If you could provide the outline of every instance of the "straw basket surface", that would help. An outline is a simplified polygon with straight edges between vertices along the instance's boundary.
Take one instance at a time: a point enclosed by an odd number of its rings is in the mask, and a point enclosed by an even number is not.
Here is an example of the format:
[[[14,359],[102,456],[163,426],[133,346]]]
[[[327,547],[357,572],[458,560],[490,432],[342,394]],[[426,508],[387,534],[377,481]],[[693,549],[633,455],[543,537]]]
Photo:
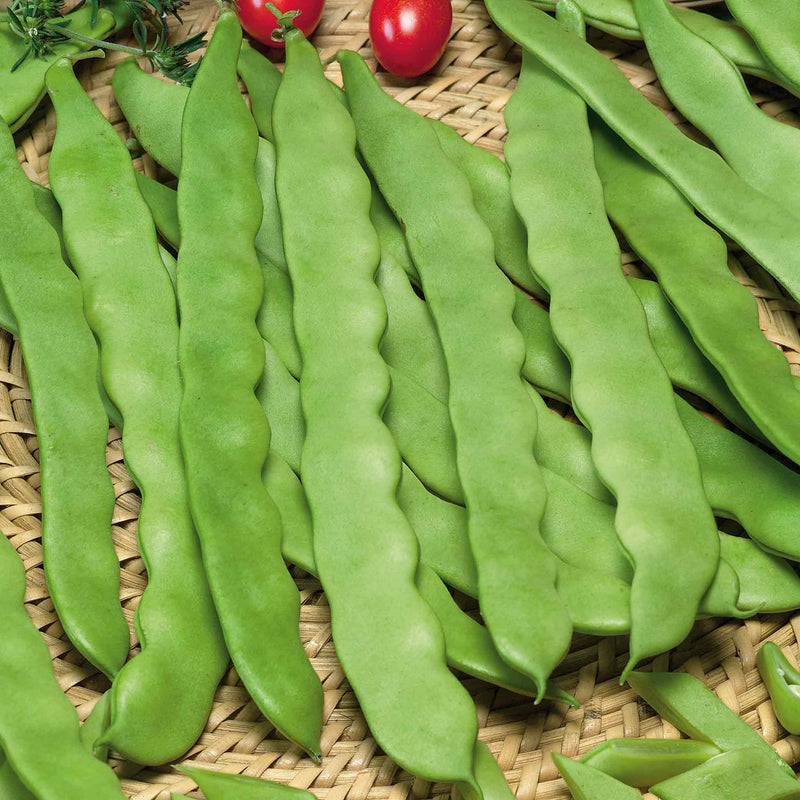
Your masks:
[[[325,687],[325,709],[321,764],[315,764],[265,722],[231,668],[223,680],[204,733],[184,759],[204,767],[268,779],[309,789],[322,800],[397,800],[442,797],[452,793],[452,786],[428,783],[401,770],[378,749],[337,660],[331,638],[329,607],[318,583],[303,572],[295,572],[302,599],[301,633],[307,652]],[[475,680],[464,680],[477,706],[481,737],[498,760],[518,800],[555,800],[570,796],[551,759],[552,750],[573,757],[612,737],[678,738],[680,734],[618,682],[626,659],[626,639],[576,636],[570,653],[557,672],[557,681],[583,704],[576,711],[545,701],[542,705]],[[80,657],[64,634],[49,597],[42,566],[40,476],[30,398],[19,342],[0,332],[0,525],[27,566],[27,610],[48,643],[58,681],[84,719],[108,685],[106,679]],[[380,74],[388,91],[415,111],[450,124],[469,140],[501,156],[506,133],[502,111],[515,85],[520,63],[520,50],[493,26],[480,0],[454,0],[453,36],[441,61],[431,74],[412,82]],[[772,743],[787,762],[800,762],[800,738],[788,736],[776,720],[754,662],[759,644],[770,638],[797,660],[800,615],[759,616],[747,622],[715,620],[698,621],[689,639],[675,652],[656,659],[655,669],[685,669],[704,681],[731,708]],[[132,618],[147,578],[136,546],[136,528],[140,497],[124,465],[120,432],[111,428],[108,440],[108,464],[117,497],[112,533],[122,567],[121,595],[137,650]],[[796,320],[800,307],[786,299],[769,277],[742,254],[731,251],[731,270],[757,296],[763,331],[800,374],[800,340]],[[368,0],[330,0],[314,39],[324,58],[342,47],[358,50],[374,65],[368,39]],[[691,136],[701,138],[675,112],[658,85],[646,53],[638,43],[624,42],[592,31],[590,40],[615,63],[639,90]],[[110,757],[126,793],[137,800],[168,800],[170,790],[202,798],[194,782],[168,766],[153,770]],[[45,106],[17,137],[19,158],[32,179],[47,183],[47,164],[55,126],[54,113]],[[82,63],[79,72],[93,99],[125,139],[131,135],[111,92],[111,76],[119,54],[110,54],[106,59]],[[799,124],[798,99],[764,82],[750,81],[754,96],[765,112],[790,124]],[[212,28],[217,8],[211,0],[193,0],[186,10],[179,38]],[[623,266],[633,274],[644,269],[623,244]],[[136,160],[137,168],[157,178],[157,166],[147,155]],[[341,83],[337,64],[328,66],[330,77]]]

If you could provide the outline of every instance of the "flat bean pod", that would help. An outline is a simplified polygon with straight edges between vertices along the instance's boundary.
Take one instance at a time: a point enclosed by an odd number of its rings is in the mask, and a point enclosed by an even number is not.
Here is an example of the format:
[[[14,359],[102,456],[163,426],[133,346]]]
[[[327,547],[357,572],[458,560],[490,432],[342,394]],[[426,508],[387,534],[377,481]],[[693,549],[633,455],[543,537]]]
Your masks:
[[[640,800],[641,794],[635,789],[598,770],[579,761],[568,758],[558,753],[553,752],[552,756],[557,768],[565,780],[574,800]]]
[[[124,60],[115,68],[112,83],[115,96],[138,141],[157,162],[176,176],[180,175],[182,159],[181,127],[184,108],[188,98],[188,87],[168,83],[143,71],[134,58]],[[254,167],[262,202],[261,222],[256,238],[256,248],[272,263],[286,272],[286,263],[283,253],[282,236],[275,192],[275,152],[271,143],[259,137]]]
[[[634,565],[631,601],[632,622],[629,669],[641,659],[666,651],[684,639],[691,629],[700,601],[713,579],[720,551],[712,514],[704,495],[697,458],[676,411],[670,381],[652,345],[641,305],[622,274],[618,243],[605,214],[602,187],[594,166],[594,152],[584,102],[572,89],[526,51],[518,84],[504,112],[509,132],[505,153],[511,172],[511,190],[515,206],[527,228],[531,268],[551,294],[550,317],[555,338],[571,361],[571,397],[576,413],[592,432],[592,458],[601,478],[617,499],[616,528],[621,542]],[[571,9],[581,16],[576,6],[562,2],[556,13]]]
[[[182,765],[177,769],[195,781],[207,800],[313,800],[314,796],[310,791],[258,778],[204,769],[186,765]]]
[[[469,538],[478,569],[481,610],[500,653],[516,668],[532,676],[542,690],[547,676],[569,648],[571,628],[568,614],[555,589],[556,564],[537,531],[546,500],[546,489],[532,453],[537,417],[518,374],[524,359],[524,345],[512,319],[514,294],[504,277],[495,270],[492,236],[473,206],[469,184],[440,148],[435,132],[419,117],[381,91],[363,60],[349,50],[338,54],[362,153],[386,200],[406,226],[406,238],[440,335],[447,361],[450,384],[448,406],[458,442],[457,461],[469,513]],[[509,609],[522,606],[531,609],[531,615],[509,614]],[[427,181],[427,175],[437,175],[436,182]]]
[[[749,290],[738,282],[728,269],[726,245],[720,236],[694,213],[694,209],[672,185],[648,163],[641,159],[599,121],[593,128],[597,166],[602,180],[608,211],[630,244],[656,274],[662,287],[704,354],[725,378],[731,390],[763,433],[785,454],[796,461],[800,461],[800,394],[797,390],[786,359],[765,337],[760,328],[756,302]],[[647,212],[643,211],[641,200],[647,197]]]
[[[800,10],[792,0],[771,0],[767,3],[762,0],[729,0],[728,7],[736,19],[751,36],[767,63],[792,92],[797,93],[800,89],[800,57],[798,53],[798,43],[800,39]]]
[[[179,351],[184,390],[180,411],[180,436],[187,468],[190,503],[201,541],[203,561],[228,647],[240,677],[259,708],[281,732],[318,759],[322,704],[322,687],[305,654],[298,632],[300,600],[297,589],[281,557],[281,516],[260,481],[269,446],[270,428],[253,391],[263,370],[264,350],[255,322],[263,291],[263,282],[253,243],[261,218],[260,195],[253,171],[258,145],[257,129],[238,90],[236,68],[242,32],[234,12],[228,9],[222,12],[183,113],[181,178],[177,194],[182,239],[178,263],[178,297],[181,320]]]
[[[200,559],[200,550],[192,519],[178,433],[178,419],[182,389],[178,362],[178,322],[174,291],[158,251],[155,230],[137,186],[128,150],[76,80],[69,61],[61,61],[52,66],[46,78],[59,123],[49,166],[49,179],[63,212],[64,238],[72,265],[81,279],[86,317],[99,341],[103,382],[124,420],[125,461],[144,498],[136,536],[148,570],[148,586],[134,618],[143,652],[116,679],[112,693],[112,723],[103,741],[140,763],[165,763],[187,750],[202,731],[219,680],[228,664],[226,653]],[[194,656],[188,662],[183,656],[190,648]]]
[[[0,639],[0,673],[4,676],[2,701],[0,705],[0,747],[10,765],[26,787],[39,800],[84,800],[88,796],[101,800],[124,800],[125,796],[111,768],[91,756],[80,742],[78,715],[56,680],[47,646],[24,608],[25,570],[10,541],[4,536],[0,536]]]
[[[389,391],[389,374],[378,347],[387,314],[373,277],[380,258],[380,243],[369,219],[371,186],[355,155],[355,129],[349,115],[330,90],[315,48],[295,28],[286,33],[287,67],[275,101],[273,117],[278,163],[276,176],[287,258],[294,291],[294,325],[302,357],[301,400],[307,429],[302,453],[303,483],[313,515],[314,557],[331,606],[333,635],[339,657],[379,745],[401,766],[428,779],[456,781],[479,792],[471,766],[478,724],[470,697],[446,667],[443,634],[434,614],[414,584],[419,552],[414,532],[395,499],[402,460],[380,415]],[[364,625],[365,609],[373,620],[392,620],[392,625]],[[427,736],[419,736],[419,723],[424,717]],[[306,223],[309,217],[316,221],[312,231]]]
[[[35,796],[28,790],[16,774],[11,765],[0,749],[0,795],[6,800],[36,800]]]
[[[65,631],[81,653],[110,677],[116,675],[127,658],[130,634],[119,600],[119,564],[110,535],[114,496],[105,461],[108,424],[98,390],[97,378],[98,362],[97,346],[85,318],[80,283],[62,260],[59,237],[40,212],[37,193],[19,165],[10,131],[0,122],[0,223],[4,244],[0,261],[0,281],[16,331],[21,338],[32,395],[34,416],[39,440],[42,483],[44,560],[51,596]],[[82,553],[86,563],[80,571],[74,568],[75,553]]]
[[[273,63],[246,40],[244,39],[237,66],[237,70],[245,85],[250,99],[250,108],[260,133],[265,139],[274,142],[274,137],[272,127],[272,110],[274,99],[281,81],[282,74]]]
[[[800,205],[794,188],[800,178],[800,131],[765,114],[754,101],[737,67],[719,50],[683,25],[662,0],[634,0],[634,6],[649,54],[664,90],[680,112],[710,139],[730,166],[752,186],[774,199],[795,215],[800,214]],[[798,39],[792,46],[796,48],[800,42],[800,12],[796,11]],[[766,16],[775,16],[774,2]],[[695,79],[700,73],[705,77],[701,82]],[[751,6],[753,2],[744,2],[742,6]]]
[[[790,776],[782,769],[760,748],[745,748],[719,755],[688,771],[652,786],[650,791],[661,800],[797,800],[800,796],[800,785],[794,775]]]
[[[721,750],[712,744],[683,739],[638,739],[616,738],[607,741],[593,748],[581,758],[581,762],[601,771],[630,786],[646,788],[700,765],[720,754]]]
[[[755,43],[741,26],[713,15],[682,6],[674,6],[671,11],[688,28],[711,43],[730,58],[744,72],[778,83],[783,83],[762,56]],[[639,40],[643,38],[635,12],[632,0],[582,0],[581,7],[587,24],[621,38]],[[533,0],[533,5],[544,10],[554,10],[557,0]]]
[[[719,155],[688,138],[655,107],[647,101],[608,58],[526,0],[488,0],[487,9],[498,26],[568,84],[641,156],[648,160],[672,181],[702,215],[737,242],[794,296],[800,297],[800,272],[796,267],[800,245],[800,222],[777,202],[755,190],[726,164]]]
[[[724,752],[735,751],[748,748],[756,748],[767,754],[772,762],[793,776],[793,771],[758,733],[732,711],[710,690],[699,680],[686,673],[667,673],[631,672],[627,679],[631,687],[659,714],[693,739],[707,742],[714,745]]]

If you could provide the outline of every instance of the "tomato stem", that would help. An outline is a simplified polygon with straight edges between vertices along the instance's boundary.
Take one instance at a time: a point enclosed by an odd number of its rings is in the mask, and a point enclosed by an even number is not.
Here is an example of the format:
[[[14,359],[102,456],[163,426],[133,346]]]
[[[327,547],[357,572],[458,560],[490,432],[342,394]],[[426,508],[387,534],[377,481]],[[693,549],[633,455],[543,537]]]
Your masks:
[[[273,30],[271,34],[271,40],[278,42],[284,41],[287,35],[290,31],[295,29],[293,22],[296,17],[300,16],[302,12],[298,9],[283,12],[275,6],[273,2],[269,1],[264,5],[275,17],[277,22],[280,27]]]

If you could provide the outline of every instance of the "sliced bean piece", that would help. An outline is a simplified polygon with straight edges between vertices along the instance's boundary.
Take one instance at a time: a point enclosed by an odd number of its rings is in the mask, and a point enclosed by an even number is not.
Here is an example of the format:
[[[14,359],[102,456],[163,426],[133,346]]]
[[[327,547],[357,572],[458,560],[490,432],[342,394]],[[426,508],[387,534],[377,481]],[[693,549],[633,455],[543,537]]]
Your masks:
[[[377,347],[385,325],[385,307],[373,279],[380,257],[380,244],[369,217],[372,188],[355,155],[355,129],[349,115],[331,92],[315,49],[295,28],[286,35],[287,67],[275,101],[273,120],[278,156],[277,184],[288,261],[294,292],[294,325],[302,358],[301,399],[307,428],[302,454],[302,477],[314,521],[314,553],[322,583],[331,605],[333,635],[337,652],[378,743],[397,763],[427,779],[456,781],[477,792],[472,765],[477,723],[470,697],[447,668],[441,627],[414,585],[419,552],[414,532],[395,499],[402,465],[398,450],[380,417],[389,389],[389,373]],[[367,607],[372,619],[394,619],[393,625],[382,627],[377,641],[375,627],[363,624]],[[423,709],[430,736],[420,738],[417,724]],[[313,234],[304,229],[309,216],[317,221]]]
[[[593,748],[580,759],[582,763],[599,770],[621,782],[633,787],[646,788],[693,768],[720,754],[721,750],[712,744],[682,739],[631,739],[616,738],[607,741]]]
[[[634,0],[634,5],[647,48],[656,70],[662,87],[678,110],[710,139],[730,166],[752,186],[771,197],[795,215],[800,214],[800,204],[793,189],[800,177],[800,131],[765,114],[755,103],[737,67],[715,47],[690,31],[670,12],[663,0]],[[797,14],[798,40],[794,46],[800,45],[800,14]],[[697,81],[696,75],[703,75],[705,80]]]
[[[660,672],[654,673],[633,671],[627,678],[629,684],[657,713],[693,739],[711,743],[724,752],[740,750],[744,748],[756,748],[767,754],[773,763],[793,775],[791,768],[758,733],[732,711],[710,690],[700,681],[689,674]]]
[[[44,561],[53,602],[66,633],[82,654],[109,676],[115,676],[127,658],[130,635],[119,599],[119,564],[110,534],[114,497],[105,459],[108,425],[97,384],[98,357],[97,346],[85,318],[80,283],[62,260],[59,238],[39,210],[38,195],[17,161],[13,139],[7,127],[0,122],[0,227],[4,244],[0,261],[0,281],[21,341],[32,392],[33,410],[39,440],[42,480]],[[84,569],[75,570],[75,552],[86,554]]]
[[[574,800],[641,800],[641,795],[637,790],[596,769],[579,761],[568,758],[558,753],[552,752],[553,759],[559,771],[565,779]]]
[[[269,447],[270,427],[253,391],[264,365],[264,347],[255,324],[264,286],[253,243],[262,213],[253,169],[258,147],[257,131],[238,89],[236,65],[241,44],[241,29],[233,11],[223,10],[191,91],[183,117],[182,145],[183,157],[178,203],[182,239],[178,263],[178,296],[181,319],[179,354],[185,390],[180,413],[180,435],[186,462],[191,507],[201,541],[203,560],[229,651],[238,672],[260,710],[285,735],[318,759],[323,689],[304,651],[298,630],[300,601],[298,591],[280,555],[281,525],[279,511],[261,483],[261,473]],[[208,375],[217,377],[210,387]]]
[[[800,673],[793,666],[775,643],[768,641],[760,649],[757,656],[757,665],[772,702],[775,714],[781,724],[788,732],[796,735],[800,730]]]
[[[663,800],[797,800],[800,796],[800,785],[794,775],[790,777],[785,770],[778,767],[773,759],[760,748],[747,748],[724,753],[687,772],[671,778],[651,787],[651,792]]]
[[[542,477],[531,452],[536,431],[536,414],[518,374],[524,359],[524,344],[512,321],[514,292],[495,268],[492,236],[473,206],[469,184],[440,148],[435,132],[415,113],[389,98],[378,86],[364,61],[350,50],[339,54],[361,151],[387,202],[405,223],[408,244],[443,344],[450,380],[448,404],[458,443],[458,469],[470,515],[469,536],[478,569],[481,610],[499,650],[512,666],[532,676],[542,690],[547,676],[569,648],[571,629],[568,614],[555,589],[556,565],[537,530],[547,501]],[[536,610],[527,616],[510,614],[508,610],[521,605]],[[438,177],[433,185],[425,177],[433,173]]]
[[[676,411],[670,381],[652,345],[641,305],[622,274],[618,243],[605,214],[602,187],[594,166],[594,153],[584,100],[529,53],[524,54],[519,82],[504,112],[509,133],[505,151],[510,170],[513,202],[528,230],[529,260],[536,275],[551,294],[550,316],[555,338],[568,357],[572,368],[571,395],[576,413],[592,432],[592,458],[600,476],[617,499],[616,530],[634,566],[631,601],[632,622],[629,670],[640,660],[670,649],[688,636],[700,603],[714,576],[720,550],[712,513],[704,494],[697,458]],[[559,3],[557,15],[570,8],[580,16],[576,6]],[[674,497],[682,497],[679,509]]]
[[[500,28],[567,83],[639,154],[664,173],[706,218],[737,242],[794,296],[800,297],[800,272],[796,267],[800,245],[800,222],[775,201],[755,190],[727,166],[719,155],[688,138],[655,107],[647,101],[608,58],[526,0],[490,0],[486,8]]]
[[[729,0],[728,7],[736,19],[750,35],[773,72],[796,94],[800,91],[800,56],[798,56],[798,44],[800,40],[800,9],[790,0],[775,0],[768,3],[763,0]]]
[[[195,782],[208,800],[313,800],[314,795],[306,790],[258,778],[198,768],[186,765],[182,765],[177,768]]]
[[[91,756],[80,742],[78,715],[56,680],[47,646],[24,608],[25,570],[10,541],[4,536],[0,536],[0,639],[0,672],[4,677],[2,701],[0,705],[0,745],[9,765],[24,784],[39,800],[85,800],[87,795],[98,800],[125,800],[118,781],[111,768]]]
[[[144,497],[137,535],[150,579],[135,619],[143,651],[114,681],[111,700],[111,726],[101,740],[139,763],[165,763],[181,755],[200,735],[228,660],[200,560],[200,549],[192,521],[178,433],[181,381],[177,360],[178,324],[174,292],[157,248],[155,230],[137,186],[128,150],[76,80],[70,62],[58,62],[46,74],[59,122],[49,166],[49,179],[63,212],[64,238],[73,267],[81,279],[86,316],[99,342],[103,382],[125,421],[124,458]],[[113,241],[113,250],[101,245]],[[104,199],[87,203],[87,197]],[[191,649],[192,659],[183,658]]]

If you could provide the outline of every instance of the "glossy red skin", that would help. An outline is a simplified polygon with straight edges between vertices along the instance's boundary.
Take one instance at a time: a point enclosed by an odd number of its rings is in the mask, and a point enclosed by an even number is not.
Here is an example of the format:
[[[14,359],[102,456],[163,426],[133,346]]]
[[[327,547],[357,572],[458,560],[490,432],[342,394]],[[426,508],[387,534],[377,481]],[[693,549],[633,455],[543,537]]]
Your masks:
[[[280,41],[273,41],[271,37],[272,31],[278,29],[276,18],[270,10],[265,7],[266,0],[238,0],[238,8],[236,12],[243,29],[253,38],[265,45],[276,48],[284,48],[284,43]],[[310,35],[317,26],[321,18],[324,6],[324,0],[271,0],[281,12],[296,10],[302,11],[300,15],[295,18],[294,25],[302,31],[306,37]]]
[[[444,52],[450,33],[452,22],[452,8],[450,0],[374,0],[370,11],[369,28],[373,50],[378,60],[386,70],[401,77],[417,77],[432,68]]]

